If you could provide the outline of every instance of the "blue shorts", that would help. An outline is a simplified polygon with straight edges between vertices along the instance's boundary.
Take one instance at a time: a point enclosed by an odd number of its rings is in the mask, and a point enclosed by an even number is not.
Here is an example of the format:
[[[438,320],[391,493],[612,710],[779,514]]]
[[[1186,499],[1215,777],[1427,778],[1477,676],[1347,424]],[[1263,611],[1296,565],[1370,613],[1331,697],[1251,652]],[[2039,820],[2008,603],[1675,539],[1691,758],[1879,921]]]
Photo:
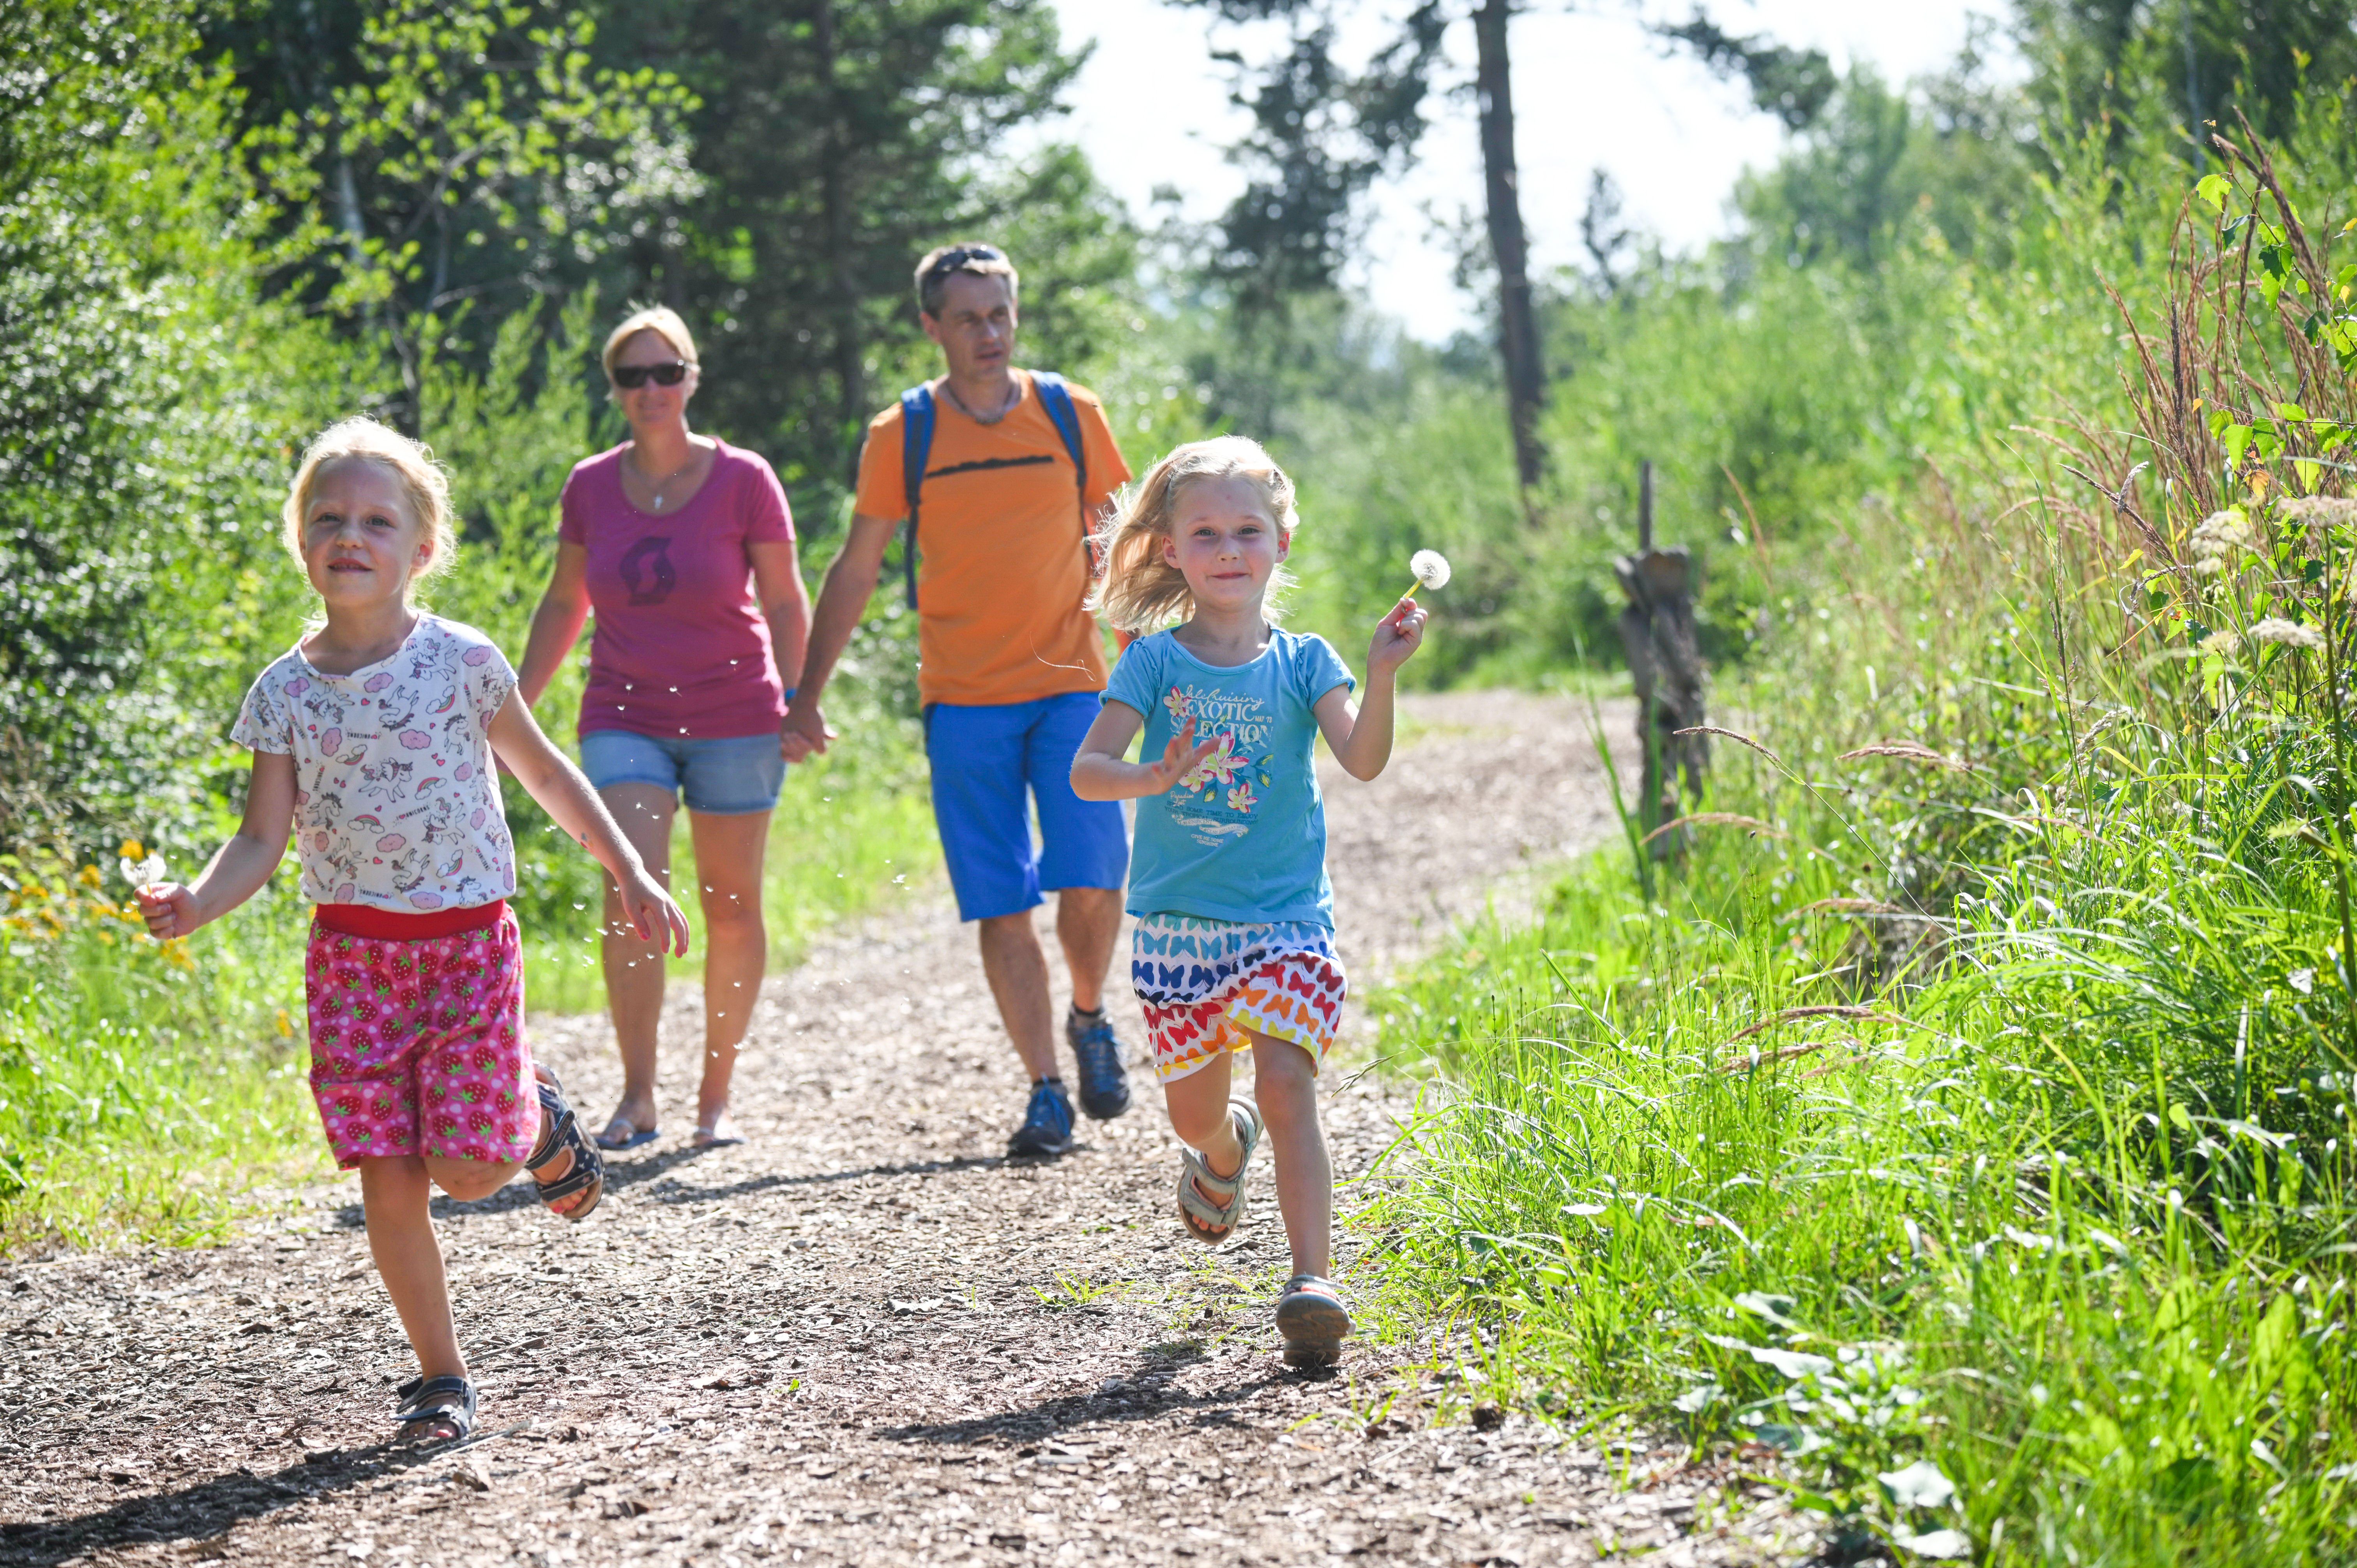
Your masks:
[[[786,768],[777,734],[716,738],[655,737],[621,730],[597,730],[579,736],[580,766],[594,789],[600,790],[626,783],[646,784],[683,795],[689,811],[714,815],[742,815],[772,811],[779,800]]]
[[[1083,887],[1119,889],[1125,884],[1129,857],[1127,828],[1118,802],[1082,802],[1068,782],[1071,763],[1103,704],[1099,693],[1082,692],[1006,705],[931,704],[924,716],[936,821],[962,921],[1024,912],[1040,904],[1042,890]],[[1035,849],[1026,789],[1037,812],[1043,844]]]

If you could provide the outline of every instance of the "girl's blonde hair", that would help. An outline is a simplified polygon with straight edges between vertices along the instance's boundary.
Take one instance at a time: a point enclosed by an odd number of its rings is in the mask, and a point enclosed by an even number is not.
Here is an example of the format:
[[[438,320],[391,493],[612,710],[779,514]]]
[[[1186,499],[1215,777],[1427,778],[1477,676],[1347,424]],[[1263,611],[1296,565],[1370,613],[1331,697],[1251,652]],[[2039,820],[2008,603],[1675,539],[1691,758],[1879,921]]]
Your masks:
[[[1090,607],[1116,628],[1141,635],[1173,620],[1192,617],[1195,602],[1182,572],[1163,559],[1163,543],[1172,539],[1178,497],[1183,486],[1200,479],[1237,478],[1256,487],[1283,540],[1289,542],[1299,523],[1293,483],[1260,444],[1244,437],[1229,435],[1187,444],[1173,450],[1119,496],[1115,515],[1099,535],[1104,574]],[[1280,564],[1269,583],[1263,613],[1271,623],[1280,618],[1281,596],[1293,578]]]
[[[382,465],[399,479],[411,510],[433,548],[428,563],[412,578],[413,583],[441,573],[454,559],[457,544],[447,472],[426,446],[372,419],[356,415],[339,422],[319,434],[306,449],[282,510],[283,542],[298,565],[304,565],[302,534],[317,474],[324,464],[345,459],[364,459]]]
[[[610,381],[618,356],[629,340],[641,331],[651,331],[667,342],[692,369],[700,366],[696,348],[685,322],[676,312],[666,306],[642,306],[632,309],[608,336],[601,354],[601,364]]]

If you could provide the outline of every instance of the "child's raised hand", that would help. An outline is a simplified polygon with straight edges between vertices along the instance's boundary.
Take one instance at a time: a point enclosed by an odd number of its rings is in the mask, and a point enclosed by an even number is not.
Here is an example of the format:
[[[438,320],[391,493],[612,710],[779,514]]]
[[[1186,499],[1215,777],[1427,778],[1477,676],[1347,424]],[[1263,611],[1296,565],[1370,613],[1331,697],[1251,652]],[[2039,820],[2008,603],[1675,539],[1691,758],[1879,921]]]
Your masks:
[[[1378,624],[1371,642],[1369,660],[1371,674],[1396,670],[1417,650],[1429,614],[1416,606],[1412,595],[1404,596]]]
[[[188,936],[203,923],[192,889],[178,883],[156,882],[140,886],[134,896],[152,936],[161,941]]]
[[[1193,769],[1197,765],[1219,748],[1222,740],[1217,736],[1200,744],[1192,743],[1197,725],[1190,718],[1181,732],[1171,737],[1160,760],[1143,764],[1149,794],[1164,793]]]
[[[656,946],[662,952],[684,957],[689,948],[690,933],[685,915],[674,899],[640,866],[634,866],[619,886],[619,897],[625,918],[639,940]]]

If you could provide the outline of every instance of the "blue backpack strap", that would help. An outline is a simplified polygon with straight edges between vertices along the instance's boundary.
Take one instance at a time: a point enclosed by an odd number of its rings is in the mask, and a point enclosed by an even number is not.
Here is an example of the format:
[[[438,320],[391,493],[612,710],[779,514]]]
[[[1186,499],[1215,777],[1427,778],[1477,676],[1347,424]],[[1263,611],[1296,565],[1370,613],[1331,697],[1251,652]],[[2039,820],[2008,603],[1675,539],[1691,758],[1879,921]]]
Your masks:
[[[1083,505],[1083,532],[1087,532],[1085,499],[1087,492],[1087,467],[1082,431],[1068,382],[1056,372],[1034,370],[1030,374],[1043,409],[1053,424],[1076,470],[1076,487]]]
[[[907,517],[904,549],[905,592],[909,609],[917,609],[917,542],[920,491],[936,424],[936,407],[930,382],[903,392],[899,402],[903,417],[902,455]]]

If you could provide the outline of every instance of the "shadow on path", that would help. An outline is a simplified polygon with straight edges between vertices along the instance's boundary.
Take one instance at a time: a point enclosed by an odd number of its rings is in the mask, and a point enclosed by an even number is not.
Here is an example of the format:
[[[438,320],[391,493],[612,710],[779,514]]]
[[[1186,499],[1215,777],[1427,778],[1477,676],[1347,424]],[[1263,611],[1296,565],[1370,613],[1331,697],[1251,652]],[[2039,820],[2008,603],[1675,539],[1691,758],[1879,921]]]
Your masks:
[[[389,1475],[451,1464],[458,1455],[500,1434],[492,1432],[468,1444],[425,1448],[386,1444],[326,1454],[265,1476],[241,1469],[175,1490],[126,1498],[102,1510],[72,1519],[0,1524],[0,1565],[49,1568],[99,1551],[160,1542],[195,1542],[188,1554],[207,1557],[203,1543],[243,1521],[262,1518],[293,1505],[349,1491]]]
[[[662,1204],[703,1203],[775,1189],[856,1181],[997,1169],[1024,1163],[1004,1155],[965,1156],[882,1164],[833,1172],[761,1175],[725,1185],[695,1187],[670,1178],[673,1171],[714,1151],[689,1148],[626,1162],[608,1158],[607,1191],[610,1194],[654,1182],[647,1196]],[[493,1195],[479,1200],[460,1201],[438,1193],[431,1202],[436,1219],[505,1212],[540,1207],[531,1181],[521,1176]],[[365,1230],[364,1210],[360,1203],[348,1203],[336,1209],[333,1223],[336,1230],[357,1231]]]

